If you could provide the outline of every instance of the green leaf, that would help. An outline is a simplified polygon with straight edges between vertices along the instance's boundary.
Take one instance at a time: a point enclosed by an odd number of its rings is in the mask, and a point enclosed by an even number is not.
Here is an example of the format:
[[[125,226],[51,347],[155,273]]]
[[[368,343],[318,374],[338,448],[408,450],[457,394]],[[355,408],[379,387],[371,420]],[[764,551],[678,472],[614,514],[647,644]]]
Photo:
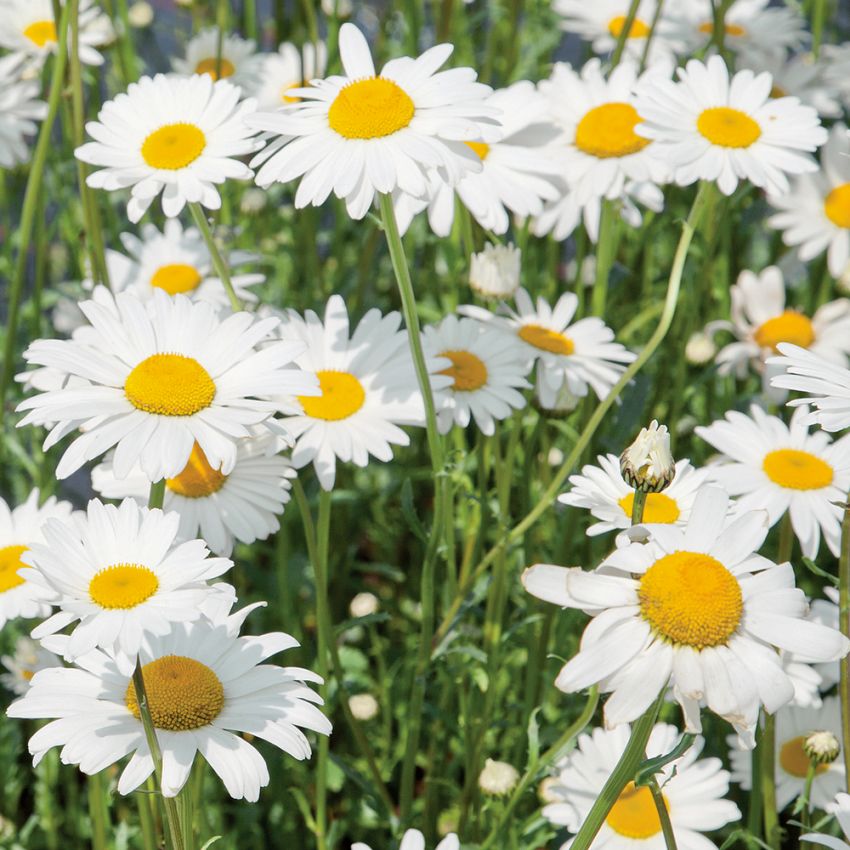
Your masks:
[[[422,541],[427,543],[428,536],[416,512],[413,497],[412,483],[408,477],[404,482],[401,489],[401,505],[402,513],[411,531]]]
[[[690,733],[685,733],[673,749],[667,754],[645,760],[639,765],[635,780],[635,786],[644,786],[649,785],[655,775],[665,766],[683,755],[692,745],[696,736]]]

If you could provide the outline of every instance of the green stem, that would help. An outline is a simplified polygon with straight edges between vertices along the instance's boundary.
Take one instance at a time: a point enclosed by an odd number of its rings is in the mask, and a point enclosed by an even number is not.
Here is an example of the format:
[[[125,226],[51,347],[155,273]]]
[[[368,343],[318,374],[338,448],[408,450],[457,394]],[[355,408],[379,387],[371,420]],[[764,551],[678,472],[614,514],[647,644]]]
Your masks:
[[[802,827],[801,834],[806,834],[811,832],[811,793],[813,781],[817,770],[817,765],[814,761],[810,761],[806,776],[804,788],[801,798],[802,807],[801,818]],[[807,842],[801,843],[801,848],[811,845]]]
[[[640,489],[635,489],[631,517],[631,524],[632,526],[640,524],[642,522],[644,510],[648,494]]]
[[[106,798],[106,790],[104,782],[104,772],[89,775],[88,784],[89,809],[92,825],[92,850],[107,850],[107,832],[108,814]]]
[[[619,214],[614,201],[608,200],[603,200],[601,210],[599,240],[597,248],[595,282],[594,280],[591,309],[592,315],[600,317],[604,316],[609,285],[609,277],[616,253],[617,247],[619,227]]]
[[[223,49],[224,35],[227,24],[228,4],[228,0],[218,0],[216,12],[217,33],[215,63],[215,80],[221,80],[221,66]]]
[[[243,306],[237,295],[233,286],[229,270],[226,262],[222,256],[216,243],[205,214],[199,203],[193,202],[188,205],[194,221],[199,230],[210,253],[214,268],[225,289],[233,311],[238,312],[242,310]]]
[[[331,506],[331,492],[320,488],[316,534],[316,555],[314,566],[317,619],[321,625],[318,629],[318,647],[316,671],[325,680],[320,692],[326,700],[328,693],[328,651],[332,636],[328,630],[331,622],[328,592],[328,560]],[[327,785],[329,758],[329,745],[328,736],[320,736],[318,750],[316,792],[316,811],[317,843],[319,850],[327,849]]]
[[[779,820],[776,801],[775,760],[775,716],[765,713],[763,733],[759,745],[761,752],[761,757],[760,761],[764,834],[764,840],[771,850],[780,850],[780,833]]]
[[[142,841],[144,850],[158,850],[157,846],[155,826],[153,815],[150,806],[150,796],[142,791],[138,791],[136,795],[142,837]]]
[[[633,26],[638,10],[640,4],[640,0],[631,0],[629,8],[618,37],[615,49],[612,56],[611,65],[611,70],[618,65],[622,57],[628,36]]]
[[[844,505],[844,513],[842,521],[842,532],[838,574],[839,578],[839,628],[844,637],[850,637],[850,493]],[[846,656],[840,660],[840,687],[842,747],[845,770],[846,791],[850,792],[850,695],[850,657]]]
[[[650,26],[650,29],[646,39],[640,62],[640,70],[642,71],[646,68],[648,61],[650,46],[655,34],[657,26],[663,10],[664,0],[657,0],[656,6]]]
[[[124,80],[125,86],[139,79],[138,61],[135,51],[129,20],[127,0],[117,0],[116,4],[118,17],[120,24],[118,41],[119,63]]]
[[[163,506],[166,481],[167,480],[163,479],[159,481],[151,483],[149,493],[148,508],[152,509],[157,508],[162,509]]]
[[[649,783],[648,786],[653,798],[661,825],[662,832],[667,850],[677,850],[677,845],[674,832],[665,800],[662,792],[654,776]]]
[[[814,0],[814,4],[812,26],[812,56],[814,60],[818,60],[823,36],[824,25],[826,17],[826,0]]]

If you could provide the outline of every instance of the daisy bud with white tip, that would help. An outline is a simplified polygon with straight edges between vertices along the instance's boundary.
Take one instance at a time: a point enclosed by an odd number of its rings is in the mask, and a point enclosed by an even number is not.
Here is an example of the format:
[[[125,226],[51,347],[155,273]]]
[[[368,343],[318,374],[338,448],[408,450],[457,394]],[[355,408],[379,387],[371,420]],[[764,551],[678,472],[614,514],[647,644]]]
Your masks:
[[[379,600],[375,595],[369,592],[360,592],[352,598],[349,608],[352,617],[359,618],[365,617],[376,613],[379,609]]]
[[[647,428],[643,428],[635,440],[620,456],[620,467],[624,480],[638,491],[645,493],[656,493],[665,489],[671,482],[675,474],[675,464],[670,449],[669,434],[666,427],[653,420]]]
[[[360,721],[368,721],[376,717],[379,711],[379,704],[373,695],[366,693],[353,695],[349,699],[349,707],[354,718]]]
[[[819,730],[810,733],[803,742],[803,749],[811,764],[815,766],[830,764],[838,758],[841,750],[841,745],[835,734],[831,731]]]
[[[494,760],[488,758],[478,780],[479,786],[484,793],[494,796],[502,796],[511,792],[516,786],[519,780],[519,772],[509,763]]]
[[[507,245],[499,245],[487,244],[482,252],[472,255],[470,269],[470,287],[480,295],[486,298],[501,299],[511,297],[519,287],[521,263],[521,251],[511,243]]]

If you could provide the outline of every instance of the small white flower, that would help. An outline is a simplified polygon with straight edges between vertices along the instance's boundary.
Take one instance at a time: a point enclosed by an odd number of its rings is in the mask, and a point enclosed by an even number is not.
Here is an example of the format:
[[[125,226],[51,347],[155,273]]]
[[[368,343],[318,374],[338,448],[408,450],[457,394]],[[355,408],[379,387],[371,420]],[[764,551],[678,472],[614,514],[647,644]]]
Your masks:
[[[11,168],[30,159],[26,138],[35,134],[38,128],[37,122],[42,120],[47,112],[47,104],[37,99],[40,93],[40,86],[37,80],[24,80],[21,75],[22,69],[22,57],[17,53],[0,59],[0,168]]]
[[[172,66],[176,73],[184,76],[207,75],[213,80],[226,79],[249,95],[255,87],[259,76],[261,58],[256,53],[254,41],[245,39],[233,33],[226,33],[220,40],[218,27],[209,27],[195,34],[186,45],[184,57],[173,57]]]
[[[508,763],[487,758],[484,767],[479,776],[478,783],[482,791],[493,796],[503,796],[511,792],[516,786],[519,780],[519,774],[515,767]]]
[[[14,654],[10,656],[2,656],[0,660],[8,672],[0,676],[0,681],[10,690],[19,695],[23,695],[29,690],[32,678],[39,670],[62,665],[62,661],[58,656],[27,637],[19,637],[15,643]]]
[[[488,298],[505,299],[514,295],[520,284],[521,260],[521,251],[511,243],[504,245],[487,243],[482,252],[471,255],[469,284],[478,294]]]
[[[409,829],[404,833],[399,846],[399,850],[424,850],[425,846],[425,839],[423,834],[417,829]],[[440,841],[435,850],[460,850],[460,843],[456,834],[450,833]],[[357,842],[351,845],[351,850],[372,850],[369,846],[361,842]]]

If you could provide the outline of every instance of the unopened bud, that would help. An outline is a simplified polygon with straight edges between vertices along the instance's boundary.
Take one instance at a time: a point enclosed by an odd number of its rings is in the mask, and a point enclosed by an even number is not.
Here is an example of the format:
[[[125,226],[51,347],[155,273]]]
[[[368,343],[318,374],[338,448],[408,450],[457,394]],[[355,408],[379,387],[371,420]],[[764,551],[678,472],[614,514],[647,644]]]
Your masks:
[[[686,344],[685,349],[685,357],[688,363],[699,366],[704,365],[711,361],[717,352],[717,347],[710,335],[702,331],[698,331],[691,335]]]
[[[832,763],[838,758],[841,750],[840,742],[833,732],[823,730],[811,732],[803,741],[803,749],[810,762],[815,765],[820,765]]]
[[[488,758],[478,780],[479,786],[485,793],[495,796],[501,796],[511,792],[519,782],[519,772],[509,763],[492,760]]]
[[[349,699],[349,707],[354,718],[361,721],[367,721],[373,719],[379,713],[379,704],[373,695],[366,693],[353,695]]]
[[[675,474],[675,464],[670,449],[669,434],[666,427],[653,420],[648,428],[643,428],[635,440],[620,456],[620,467],[624,480],[632,487],[645,493],[660,492],[670,484]]]
[[[374,594],[367,592],[362,592],[355,595],[350,604],[349,609],[352,617],[359,618],[365,617],[376,613],[379,609],[379,600]]]
[[[482,252],[472,255],[470,270],[470,287],[486,298],[507,298],[514,294],[520,284],[521,251],[512,244],[506,246],[487,244]]]

